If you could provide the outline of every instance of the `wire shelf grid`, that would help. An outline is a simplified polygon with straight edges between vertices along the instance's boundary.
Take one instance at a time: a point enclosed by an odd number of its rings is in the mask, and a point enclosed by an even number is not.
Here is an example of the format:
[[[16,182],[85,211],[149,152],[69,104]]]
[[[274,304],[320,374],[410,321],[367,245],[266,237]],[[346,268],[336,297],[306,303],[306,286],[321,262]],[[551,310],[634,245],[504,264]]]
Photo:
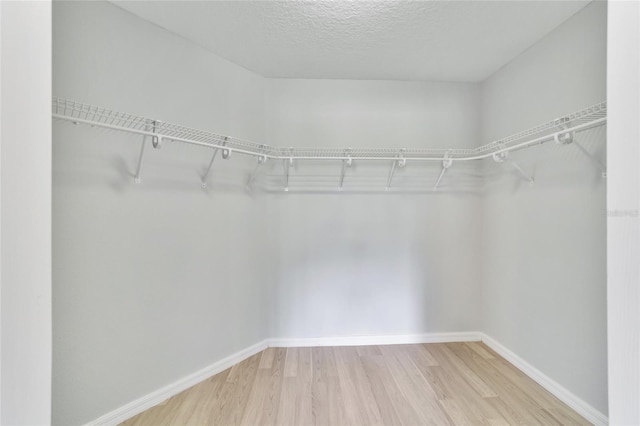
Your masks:
[[[326,160],[364,159],[373,160],[444,160],[448,158],[455,160],[473,160],[487,158],[497,151],[524,148],[530,139],[532,144],[552,139],[554,133],[571,130],[573,126],[588,127],[590,123],[601,124],[606,118],[606,101],[504,138],[472,149],[458,148],[449,149],[441,148],[331,148],[305,147],[285,148],[261,144],[215,133],[121,112],[57,97],[53,97],[53,114],[54,118],[145,135],[157,136],[169,141],[188,143],[215,148],[220,148],[260,157],[277,159]]]
[[[278,149],[271,147],[240,139],[153,119],[133,115],[82,103],[71,100],[54,97],[52,108],[54,118],[80,123],[106,127],[116,130],[127,131],[144,135],[156,135],[168,140],[176,142],[195,142],[201,145],[208,145],[214,148],[227,148],[259,154],[268,154],[275,153]]]
[[[444,190],[477,191],[483,179],[477,179],[475,171],[462,166],[476,167],[473,160],[492,159],[497,163],[509,163],[511,168],[532,185],[535,179],[509,157],[508,153],[554,140],[563,144],[573,142],[606,177],[606,167],[603,162],[582,147],[572,136],[577,133],[606,123],[607,108],[605,101],[551,121],[476,148],[466,149],[422,148],[364,148],[276,147],[153,119],[116,111],[71,100],[53,97],[53,118],[143,136],[134,180],[139,183],[146,139],[150,136],[154,147],[158,147],[162,140],[207,147],[214,150],[207,169],[201,180],[202,187],[207,188],[207,179],[219,149],[225,159],[233,152],[258,157],[258,163],[248,179],[247,188],[251,188],[254,184],[266,191],[325,192],[329,187],[334,191],[343,191],[343,184],[347,175],[347,192],[354,191],[376,192],[381,191],[398,193],[406,190],[421,192],[437,191],[441,183]],[[342,162],[342,173],[337,177],[308,175],[290,172],[290,167],[294,165],[294,160],[330,160]],[[386,175],[347,172],[347,168],[352,165],[352,160],[383,160],[389,162],[391,168]],[[421,176],[396,172],[396,167],[402,168],[407,161],[441,163],[440,171]],[[265,173],[262,166],[268,158],[284,160],[283,173]],[[454,161],[459,164],[455,167],[456,172],[442,181],[443,177]],[[382,161],[371,161],[358,164],[381,165]],[[311,165],[307,172],[313,172],[315,166]],[[324,162],[328,167],[332,162]]]
[[[505,147],[509,147],[527,140],[528,139],[538,137],[547,134],[565,130],[574,126],[584,125],[604,119],[606,119],[607,113],[607,107],[606,102],[602,102],[573,113],[509,136],[489,143],[477,148],[477,153],[491,152]]]

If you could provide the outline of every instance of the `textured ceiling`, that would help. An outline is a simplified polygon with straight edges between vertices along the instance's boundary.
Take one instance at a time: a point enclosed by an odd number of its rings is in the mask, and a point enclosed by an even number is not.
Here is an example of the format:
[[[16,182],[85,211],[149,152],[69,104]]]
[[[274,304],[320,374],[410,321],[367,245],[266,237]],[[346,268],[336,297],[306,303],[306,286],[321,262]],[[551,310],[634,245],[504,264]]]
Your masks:
[[[312,1],[116,1],[117,5],[145,19],[182,36],[233,62],[267,77],[469,81],[482,81],[586,5],[586,1]]]

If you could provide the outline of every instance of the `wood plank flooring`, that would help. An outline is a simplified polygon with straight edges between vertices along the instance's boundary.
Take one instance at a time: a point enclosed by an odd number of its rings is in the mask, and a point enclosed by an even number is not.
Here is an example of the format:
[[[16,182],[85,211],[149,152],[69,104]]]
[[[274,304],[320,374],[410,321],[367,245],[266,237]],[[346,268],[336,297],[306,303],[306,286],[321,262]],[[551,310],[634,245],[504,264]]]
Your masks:
[[[198,425],[485,425],[489,426],[512,425],[588,425],[587,421],[481,342],[374,346],[294,348],[270,348],[185,391],[123,423],[127,426]]]

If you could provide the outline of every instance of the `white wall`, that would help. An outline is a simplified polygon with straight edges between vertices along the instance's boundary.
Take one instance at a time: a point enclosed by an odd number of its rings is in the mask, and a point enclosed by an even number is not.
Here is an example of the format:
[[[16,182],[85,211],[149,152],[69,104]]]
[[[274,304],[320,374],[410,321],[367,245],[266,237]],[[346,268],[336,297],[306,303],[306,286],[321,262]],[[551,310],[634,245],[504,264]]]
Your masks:
[[[0,124],[1,156],[0,171],[1,216],[0,333],[0,390],[1,424],[12,425],[49,424],[51,413],[51,123],[50,108],[51,86],[51,2],[1,2],[0,7],[0,74],[1,106]]]
[[[200,151],[168,145],[160,151],[147,151],[141,186],[130,184],[139,141],[92,129],[56,124],[54,158],[54,351],[54,423],[84,422],[266,336],[265,310],[272,305],[270,337],[303,337],[395,334],[478,330],[479,320],[477,267],[478,219],[472,213],[480,201],[467,195],[436,194],[424,197],[379,195],[346,197],[300,195],[269,201],[249,197],[236,184],[244,181],[227,162],[215,167],[214,190],[205,193],[199,188],[197,172],[204,166]],[[203,52],[189,44],[106,4],[59,3],[54,6],[54,94],[153,116],[165,120],[283,145],[313,145],[325,140],[340,146],[414,146],[416,140],[423,146],[477,146],[479,129],[479,85],[418,83],[270,81],[268,94],[263,94],[262,79]],[[374,172],[386,183],[389,163]],[[426,171],[432,185],[439,170],[437,166]],[[240,322],[237,328],[228,327],[229,319]],[[336,237],[326,242],[327,227]],[[268,232],[269,250],[261,239]],[[276,165],[271,164],[271,174],[279,173]],[[315,309],[305,312],[313,298]],[[442,185],[455,178],[455,171]]]
[[[479,330],[480,323],[478,274],[480,222],[477,213],[480,199],[468,194],[445,193],[397,194],[349,194],[290,193],[270,199],[271,243],[277,259],[273,295],[272,336],[276,338],[296,338],[404,334]],[[267,141],[285,146],[364,147],[476,147],[479,141],[479,86],[474,84],[327,80],[269,80]],[[378,177],[378,188],[385,188],[390,162],[377,166],[363,165],[356,162],[345,179],[344,189],[359,188],[358,176]],[[338,184],[342,163],[338,163],[321,166],[306,162],[298,164],[291,177],[292,183],[298,175],[313,173],[323,175],[325,187]],[[406,170],[399,170],[395,180],[397,185],[407,173],[427,173],[429,189],[435,181],[440,166],[409,163]],[[442,183],[448,187],[457,174],[453,169]]]
[[[53,176],[53,280],[54,332],[53,423],[67,425],[87,422],[265,338],[267,314],[263,281],[265,234],[260,219],[262,199],[243,193],[246,170],[241,156],[215,163],[209,190],[202,190],[199,179],[212,154],[204,149],[167,143],[159,151],[147,146],[140,185],[132,183],[141,138],[56,121],[54,125]],[[262,78],[209,53],[110,4],[102,2],[55,2],[53,7],[54,29],[54,95],[254,140],[262,140],[264,87]]]
[[[631,425],[640,424],[640,317],[638,310],[640,303],[640,231],[638,215],[640,205],[639,182],[640,151],[638,145],[640,138],[640,10],[638,2],[609,1],[608,22],[608,107],[609,111],[608,130],[608,164],[609,172],[607,181],[608,237],[607,241],[608,275],[609,410],[610,425]]]
[[[54,253],[54,424],[74,424],[88,421],[266,337],[305,338],[483,330],[596,408],[606,413],[605,188],[598,171],[571,146],[558,158],[548,148],[518,160],[537,177],[533,188],[519,184],[515,177],[492,180],[505,172],[491,165],[484,170],[489,178],[485,200],[465,192],[483,170],[455,165],[446,176],[440,193],[402,194],[364,194],[359,176],[371,176],[384,188],[390,164],[367,166],[356,163],[345,179],[345,190],[357,190],[348,196],[303,192],[260,197],[243,193],[244,178],[255,163],[239,157],[215,163],[212,189],[202,191],[199,180],[209,154],[199,149],[168,144],[160,150],[147,149],[140,186],[131,183],[140,141],[130,136],[58,123],[54,127],[53,249]],[[106,3],[55,3],[54,8],[54,94],[279,146],[374,147],[473,147],[605,99],[605,4],[592,4],[483,84],[362,81],[265,80]],[[291,177],[293,183],[313,179],[338,185],[340,162],[333,164],[296,164]],[[398,184],[413,176],[432,186],[440,165],[410,165],[393,179]],[[264,185],[269,191],[281,188],[281,164],[269,164]],[[599,154],[603,129],[580,135],[587,148]]]
[[[489,181],[489,189],[484,199],[483,248],[484,257],[483,308],[483,331],[601,412],[607,413],[606,252],[605,181],[596,167],[573,146],[557,147],[551,145],[513,157],[524,169],[532,173],[537,181],[534,187],[517,183],[516,177],[496,183]],[[606,100],[606,2],[593,2],[483,83],[483,143],[487,142]],[[578,134],[579,141],[604,162],[604,128]],[[492,172],[496,166],[488,165],[487,173]]]

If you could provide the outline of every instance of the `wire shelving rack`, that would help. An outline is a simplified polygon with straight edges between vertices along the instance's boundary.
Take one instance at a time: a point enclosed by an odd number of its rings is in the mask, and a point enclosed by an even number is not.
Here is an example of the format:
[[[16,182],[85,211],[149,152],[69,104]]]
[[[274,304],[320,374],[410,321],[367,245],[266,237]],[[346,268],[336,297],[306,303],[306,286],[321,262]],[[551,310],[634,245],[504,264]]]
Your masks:
[[[53,97],[52,114],[54,119],[61,120],[135,134],[143,136],[135,179],[139,183],[143,156],[149,138],[154,149],[166,142],[175,142],[196,145],[212,149],[213,153],[201,184],[205,188],[207,176],[219,151],[225,160],[235,153],[257,157],[258,164],[249,177],[247,185],[251,186],[261,166],[269,160],[283,160],[283,190],[288,191],[289,168],[297,161],[316,160],[343,161],[338,190],[342,189],[346,170],[356,161],[391,161],[386,190],[390,189],[395,171],[410,162],[441,162],[441,171],[432,189],[436,191],[447,170],[455,163],[492,159],[497,162],[508,162],[526,180],[533,184],[533,178],[528,176],[522,168],[510,158],[509,153],[553,141],[559,144],[574,144],[600,168],[604,177],[606,173],[604,165],[581,146],[573,137],[575,133],[605,124],[607,119],[607,107],[605,101],[507,137],[472,149],[450,148],[360,148],[278,147],[253,142],[229,136],[152,119],[58,97]]]

